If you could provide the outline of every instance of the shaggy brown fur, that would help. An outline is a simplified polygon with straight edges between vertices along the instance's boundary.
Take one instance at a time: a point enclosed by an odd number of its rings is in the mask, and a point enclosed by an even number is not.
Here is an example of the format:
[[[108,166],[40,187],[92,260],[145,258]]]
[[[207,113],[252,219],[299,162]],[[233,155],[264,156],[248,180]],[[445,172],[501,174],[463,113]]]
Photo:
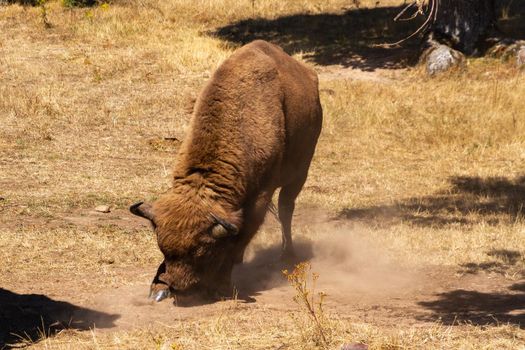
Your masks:
[[[131,212],[151,219],[155,228],[159,246],[165,258],[152,285],[153,297],[166,288],[179,295],[202,289],[223,292],[229,285],[233,265],[242,261],[244,250],[262,223],[275,189],[281,188],[278,208],[283,230],[283,255],[288,256],[293,254],[291,238],[291,222],[295,199],[303,187],[322,125],[322,109],[319,101],[317,76],[315,72],[292,58],[278,47],[264,41],[255,41],[239,49],[219,67],[201,93],[196,103],[189,133],[182,145],[174,172],[173,187],[150,206],[138,203]]]

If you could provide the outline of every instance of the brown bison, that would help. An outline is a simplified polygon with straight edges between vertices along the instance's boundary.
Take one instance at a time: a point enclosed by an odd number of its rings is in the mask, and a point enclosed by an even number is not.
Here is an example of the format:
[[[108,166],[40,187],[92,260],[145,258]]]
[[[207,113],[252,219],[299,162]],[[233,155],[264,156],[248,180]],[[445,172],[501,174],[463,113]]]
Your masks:
[[[173,294],[180,296],[191,294],[225,294],[229,289],[233,265],[242,262],[244,251],[262,223],[276,189],[281,188],[278,201],[278,213],[282,226],[282,253],[285,258],[293,256],[291,224],[295,201],[304,184],[322,125],[322,111],[319,99],[317,75],[314,71],[292,58],[277,46],[263,41],[255,41],[239,49],[218,68],[197,99],[188,133],[181,147],[173,174],[173,186],[152,204],[136,203],[130,209],[132,213],[150,220],[156,233],[159,247],[164,255],[164,261],[159,267],[151,287],[150,297],[159,301]]]

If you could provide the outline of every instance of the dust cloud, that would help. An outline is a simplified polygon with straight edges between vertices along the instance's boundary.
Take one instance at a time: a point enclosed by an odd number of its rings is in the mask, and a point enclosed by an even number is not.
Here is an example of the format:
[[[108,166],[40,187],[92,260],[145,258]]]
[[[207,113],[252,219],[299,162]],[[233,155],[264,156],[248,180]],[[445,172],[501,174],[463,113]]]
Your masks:
[[[295,249],[298,257],[294,263],[284,263],[279,260],[280,245],[275,245],[268,247],[262,247],[255,245],[248,250],[244,264],[239,266],[234,270],[233,277],[234,284],[239,290],[252,294],[257,294],[277,287],[289,287],[282,271],[285,269],[292,270],[297,262],[309,261],[313,272],[318,273],[317,289],[332,295],[344,296],[348,294],[387,295],[401,294],[417,285],[416,281],[419,277],[417,271],[398,264],[390,259],[385,248],[376,246],[366,239],[366,232],[362,232],[358,229],[334,227],[327,223],[311,229],[316,233],[311,235],[300,235],[295,238]]]
[[[340,229],[316,241],[312,242],[313,246],[312,271],[319,273],[319,288],[323,288],[333,292],[343,293],[351,291],[372,294],[379,294],[390,293],[408,288],[416,277],[416,272],[410,270],[391,260],[383,249],[362,238],[363,234],[346,230]]]
[[[334,227],[330,222],[307,227],[303,226],[296,227],[295,246],[298,259],[293,263],[285,263],[280,260],[280,235],[276,226],[267,230],[268,235],[260,238],[249,247],[243,264],[236,266],[232,275],[232,280],[237,292],[235,296],[238,302],[255,303],[283,310],[294,308],[293,296],[295,292],[281,271],[285,269],[291,270],[299,261],[310,261],[313,271],[319,274],[315,292],[324,292],[328,295],[326,302],[339,312],[350,315],[357,310],[373,308],[382,305],[396,303],[400,300],[410,299],[410,293],[418,292],[417,273],[401,267],[389,259],[384,248],[378,247],[366,239],[367,231],[351,228]],[[189,307],[179,307],[174,301],[155,303],[147,299],[151,271],[145,269],[136,272],[143,277],[139,283],[112,289],[94,297],[90,306],[97,310],[121,316],[116,322],[118,328],[128,328],[155,323],[170,324],[175,320],[182,320],[209,317],[221,312],[228,304],[211,302]]]

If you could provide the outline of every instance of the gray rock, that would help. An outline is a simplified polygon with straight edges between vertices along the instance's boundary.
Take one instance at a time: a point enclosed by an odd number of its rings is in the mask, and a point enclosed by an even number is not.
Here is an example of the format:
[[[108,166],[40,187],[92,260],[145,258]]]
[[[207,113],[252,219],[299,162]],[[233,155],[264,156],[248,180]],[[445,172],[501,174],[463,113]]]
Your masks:
[[[463,54],[445,45],[438,45],[438,46],[431,48],[429,53],[427,54],[426,63],[426,67],[427,73],[431,76],[448,70],[454,67],[464,64],[465,58]]]

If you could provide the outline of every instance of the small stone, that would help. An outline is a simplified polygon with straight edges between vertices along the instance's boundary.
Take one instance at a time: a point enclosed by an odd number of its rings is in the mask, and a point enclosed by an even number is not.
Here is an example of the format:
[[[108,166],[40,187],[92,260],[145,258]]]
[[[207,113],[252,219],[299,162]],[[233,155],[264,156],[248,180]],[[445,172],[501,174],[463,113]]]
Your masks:
[[[109,213],[110,211],[110,207],[107,205],[100,205],[96,207],[95,208],[94,210],[98,212],[105,213]]]

